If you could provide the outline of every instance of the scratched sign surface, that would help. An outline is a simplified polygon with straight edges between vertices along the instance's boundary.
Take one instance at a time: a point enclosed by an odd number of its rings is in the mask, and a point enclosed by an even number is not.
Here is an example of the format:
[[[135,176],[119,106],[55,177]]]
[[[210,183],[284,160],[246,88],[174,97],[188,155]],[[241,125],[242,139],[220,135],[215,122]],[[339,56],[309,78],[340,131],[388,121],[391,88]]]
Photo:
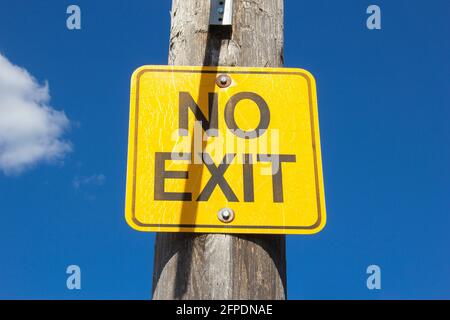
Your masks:
[[[319,232],[326,224],[326,216],[320,147],[318,115],[315,82],[311,74],[301,69],[265,68],[143,66],[134,72],[131,82],[131,95],[126,200],[126,219],[130,226],[141,231],[180,232],[310,234]]]

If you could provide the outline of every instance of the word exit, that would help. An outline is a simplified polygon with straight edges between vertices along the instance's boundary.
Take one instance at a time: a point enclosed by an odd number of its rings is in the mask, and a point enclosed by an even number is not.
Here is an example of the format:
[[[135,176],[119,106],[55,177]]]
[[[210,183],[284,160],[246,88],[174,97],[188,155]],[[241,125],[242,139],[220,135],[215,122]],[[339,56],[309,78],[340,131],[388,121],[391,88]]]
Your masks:
[[[227,201],[232,202],[239,202],[238,198],[224,176],[228,168],[232,163],[237,154],[226,154],[222,162],[217,166],[213,163],[209,154],[202,153],[203,164],[208,170],[211,175],[206,185],[194,201],[209,201],[214,190],[217,186],[222,192]],[[175,179],[187,179],[189,176],[189,171],[167,171],[165,168],[165,161],[179,157],[177,155],[158,151],[155,155],[155,166],[154,199],[157,201],[193,201],[192,193],[188,192],[177,193],[165,191],[165,180],[170,178]],[[258,154],[255,161],[262,162],[267,162],[276,163],[272,165],[272,180],[273,202],[283,202],[283,188],[281,163],[285,162],[287,163],[296,161],[296,155],[262,155]],[[251,154],[242,154],[242,176],[243,196],[245,202],[255,202],[254,181],[253,158]],[[185,160],[191,161],[192,155],[189,153],[185,153]]]

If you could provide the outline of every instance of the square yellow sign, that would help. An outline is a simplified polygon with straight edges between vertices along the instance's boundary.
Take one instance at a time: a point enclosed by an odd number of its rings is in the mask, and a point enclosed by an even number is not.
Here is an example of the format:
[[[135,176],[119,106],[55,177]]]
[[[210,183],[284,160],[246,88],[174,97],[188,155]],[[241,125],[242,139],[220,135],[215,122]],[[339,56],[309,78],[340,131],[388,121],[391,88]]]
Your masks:
[[[311,234],[319,232],[325,225],[326,217],[315,81],[311,74],[301,69],[269,68],[144,66],[134,72],[131,82],[131,96],[126,199],[126,219],[130,226],[141,231],[223,233],[292,234]]]

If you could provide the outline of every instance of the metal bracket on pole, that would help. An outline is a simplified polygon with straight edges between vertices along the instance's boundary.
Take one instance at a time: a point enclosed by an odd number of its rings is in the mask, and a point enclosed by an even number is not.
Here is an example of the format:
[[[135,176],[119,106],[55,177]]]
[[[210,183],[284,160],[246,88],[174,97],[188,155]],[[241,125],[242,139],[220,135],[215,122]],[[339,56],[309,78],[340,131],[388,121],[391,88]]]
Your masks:
[[[232,20],[233,0],[211,0],[210,11],[210,25],[214,25],[231,26],[232,24]]]

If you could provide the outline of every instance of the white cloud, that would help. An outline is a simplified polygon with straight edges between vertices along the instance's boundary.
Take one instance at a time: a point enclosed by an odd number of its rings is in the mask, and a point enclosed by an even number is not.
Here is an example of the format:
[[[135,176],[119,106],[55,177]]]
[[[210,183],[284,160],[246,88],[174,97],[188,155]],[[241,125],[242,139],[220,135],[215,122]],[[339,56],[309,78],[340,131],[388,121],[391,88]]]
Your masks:
[[[100,186],[104,184],[106,178],[105,175],[101,174],[96,174],[86,177],[75,177],[73,180],[73,185],[75,189],[79,189],[81,186],[92,185],[96,186]]]
[[[24,69],[14,65],[0,54],[0,170],[7,174],[17,174],[41,162],[50,162],[62,159],[71,149],[71,143],[63,139],[63,135],[69,126],[69,121],[64,112],[55,110],[49,105],[50,99],[48,84],[41,85]]]

